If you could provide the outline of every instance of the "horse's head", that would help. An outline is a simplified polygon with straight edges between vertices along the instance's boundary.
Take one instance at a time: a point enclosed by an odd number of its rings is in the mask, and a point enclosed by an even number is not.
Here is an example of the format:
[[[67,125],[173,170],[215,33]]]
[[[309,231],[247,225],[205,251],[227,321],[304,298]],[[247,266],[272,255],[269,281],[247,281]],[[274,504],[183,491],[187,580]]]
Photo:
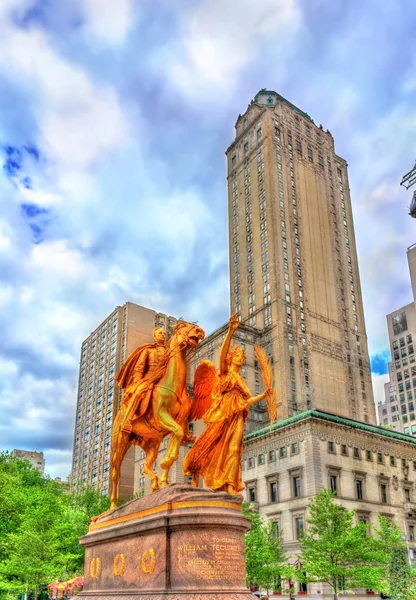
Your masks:
[[[205,336],[204,330],[196,324],[190,323],[183,321],[179,321],[173,328],[173,333],[172,337],[170,341],[173,345],[180,345],[186,348],[195,348],[199,342],[203,340]]]

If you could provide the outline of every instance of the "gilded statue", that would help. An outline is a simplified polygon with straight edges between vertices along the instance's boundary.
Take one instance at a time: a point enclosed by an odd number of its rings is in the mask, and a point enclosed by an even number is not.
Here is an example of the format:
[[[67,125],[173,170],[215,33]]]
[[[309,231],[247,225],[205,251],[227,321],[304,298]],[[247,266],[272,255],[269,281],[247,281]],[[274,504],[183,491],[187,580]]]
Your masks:
[[[131,433],[133,417],[139,417],[143,415],[148,407],[150,396],[155,382],[159,376],[159,372],[164,369],[166,350],[166,331],[162,328],[155,328],[153,332],[155,344],[144,344],[135,349],[129,356],[115,377],[115,380],[124,391],[122,398],[121,411],[120,419],[123,421],[120,424],[121,431],[127,434]]]
[[[189,418],[191,403],[186,387],[187,363],[190,353],[205,336],[204,330],[196,324],[179,321],[173,328],[172,337],[165,344],[165,332],[157,328],[154,332],[155,343],[141,346],[132,352],[123,365],[115,378],[124,391],[121,407],[117,414],[113,427],[111,461],[112,494],[111,499],[111,508],[116,508],[121,464],[128,449],[134,444],[140,446],[146,454],[144,473],[151,478],[152,492],[168,484],[170,467],[178,457],[180,445],[187,444],[195,439],[189,432]],[[160,444],[168,434],[170,437],[165,456],[160,465],[163,471],[160,481],[152,466],[158,455]]]
[[[274,400],[275,396],[270,377],[265,391],[260,395],[252,396],[240,372],[245,360],[245,351],[239,346],[230,347],[232,338],[239,325],[236,314],[229,319],[229,328],[221,347],[219,375],[212,361],[202,360],[195,373],[194,386],[194,398],[189,419],[194,420],[202,418],[207,425],[206,429],[186,455],[183,464],[183,474],[192,476],[192,484],[197,488],[200,474],[206,486],[214,490],[235,494],[244,489],[241,470],[244,428],[250,406],[264,398]]]

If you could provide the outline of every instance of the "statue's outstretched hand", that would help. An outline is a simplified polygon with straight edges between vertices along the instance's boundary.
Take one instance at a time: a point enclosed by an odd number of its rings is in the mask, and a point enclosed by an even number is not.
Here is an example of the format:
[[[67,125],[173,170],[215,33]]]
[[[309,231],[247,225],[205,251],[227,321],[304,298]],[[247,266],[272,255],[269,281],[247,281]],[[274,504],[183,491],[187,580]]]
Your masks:
[[[229,322],[230,329],[234,331],[239,327],[238,314],[239,313],[235,313],[230,317]]]

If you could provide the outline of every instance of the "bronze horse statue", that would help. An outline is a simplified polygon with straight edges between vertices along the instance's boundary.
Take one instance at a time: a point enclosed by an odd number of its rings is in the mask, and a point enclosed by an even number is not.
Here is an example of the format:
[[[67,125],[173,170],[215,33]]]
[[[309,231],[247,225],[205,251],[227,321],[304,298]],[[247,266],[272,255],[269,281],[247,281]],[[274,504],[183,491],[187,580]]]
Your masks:
[[[125,418],[125,407],[121,407],[114,422],[112,437],[111,474],[112,483],[111,508],[116,508],[121,464],[128,449],[134,444],[140,446],[147,455],[143,472],[152,479],[152,492],[169,483],[169,470],[173,462],[177,460],[181,443],[191,441],[188,426],[188,417],[192,405],[186,388],[187,372],[187,361],[190,353],[205,336],[204,330],[196,324],[179,321],[174,327],[172,336],[166,345],[166,351],[158,374],[149,381],[146,392],[140,401],[141,407],[136,402],[130,428],[127,432],[123,425]],[[168,435],[170,435],[165,457],[160,465],[163,471],[160,481],[153,468],[162,441]]]

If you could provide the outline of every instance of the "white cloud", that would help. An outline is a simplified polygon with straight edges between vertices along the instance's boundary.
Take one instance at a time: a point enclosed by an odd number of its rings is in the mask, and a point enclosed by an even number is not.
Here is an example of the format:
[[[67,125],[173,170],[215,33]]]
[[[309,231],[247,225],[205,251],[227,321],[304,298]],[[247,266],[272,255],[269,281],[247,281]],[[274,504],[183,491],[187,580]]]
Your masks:
[[[91,267],[83,261],[83,257],[79,251],[69,248],[67,244],[64,240],[55,240],[57,241],[46,242],[32,247],[31,259],[28,266],[39,272],[40,275],[46,272],[48,276],[65,278],[65,280],[73,278],[78,279],[87,278]]]
[[[116,46],[122,44],[134,22],[136,15],[138,0],[118,0],[115,2],[112,0],[82,0],[81,5],[84,15],[86,19],[85,34],[88,39],[91,35],[98,41],[109,46]]]
[[[47,448],[44,450],[45,464],[45,474],[53,478],[60,477],[64,480],[66,480],[72,468],[72,450],[58,450],[51,448]]]
[[[4,220],[0,220],[0,253],[7,252],[10,250],[11,244],[11,239],[12,233],[10,225]]]
[[[258,47],[262,40],[268,40],[273,35],[276,45],[283,45],[298,28],[301,14],[298,8],[297,0],[246,0],[242,2],[235,0],[224,2],[220,0],[204,0],[182,14],[183,37],[181,41],[181,57],[164,57],[170,62],[167,72],[173,85],[188,98],[205,97],[211,98],[215,93],[233,91],[238,75],[257,53]]]
[[[48,184],[58,186],[62,182],[64,193],[70,186],[68,182],[69,175],[83,179],[88,178],[86,171],[109,152],[122,147],[127,141],[127,122],[114,88],[108,85],[95,83],[84,69],[60,55],[45,32],[38,28],[25,29],[17,27],[9,14],[3,10],[1,24],[0,50],[2,57],[0,70],[24,89],[33,107],[38,123],[38,137],[36,143],[50,164],[43,173],[45,190],[38,187],[36,191],[21,190],[22,194],[36,202],[49,205],[61,201],[63,196],[46,188]]]
[[[336,97],[334,98],[333,111],[326,124],[326,125],[331,131],[340,126],[341,125],[346,125],[352,118],[357,108],[359,101],[359,95],[358,91],[348,86],[342,87],[342,86],[337,89]]]

